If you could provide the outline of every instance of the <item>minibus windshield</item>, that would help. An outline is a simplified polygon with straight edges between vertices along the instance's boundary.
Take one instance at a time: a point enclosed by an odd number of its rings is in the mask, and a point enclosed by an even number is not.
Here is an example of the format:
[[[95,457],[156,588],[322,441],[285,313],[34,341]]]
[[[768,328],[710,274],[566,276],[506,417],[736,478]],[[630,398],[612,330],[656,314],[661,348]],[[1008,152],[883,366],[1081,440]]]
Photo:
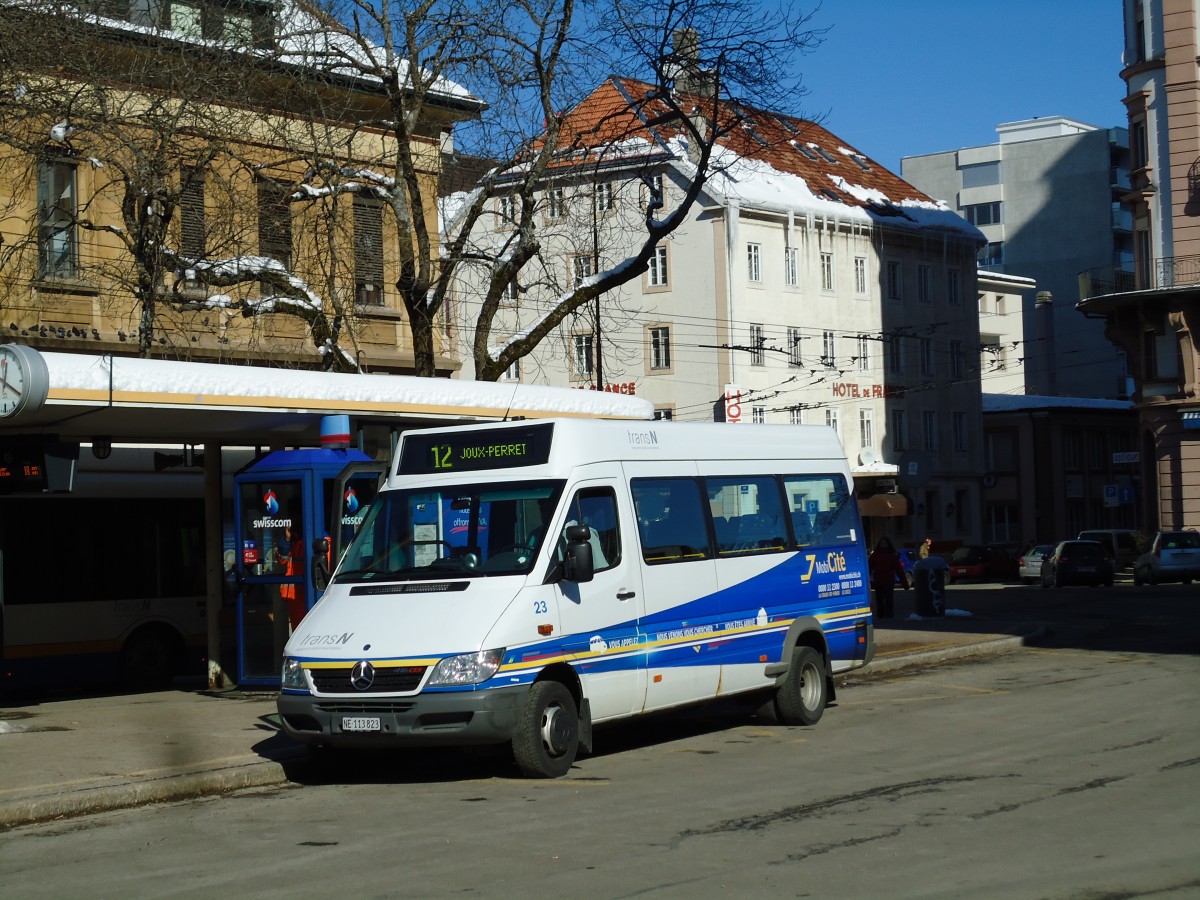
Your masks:
[[[350,583],[416,580],[522,574],[529,572],[538,556],[546,529],[565,487],[562,480],[537,480],[430,486],[380,492],[348,550],[334,578],[334,583]]]

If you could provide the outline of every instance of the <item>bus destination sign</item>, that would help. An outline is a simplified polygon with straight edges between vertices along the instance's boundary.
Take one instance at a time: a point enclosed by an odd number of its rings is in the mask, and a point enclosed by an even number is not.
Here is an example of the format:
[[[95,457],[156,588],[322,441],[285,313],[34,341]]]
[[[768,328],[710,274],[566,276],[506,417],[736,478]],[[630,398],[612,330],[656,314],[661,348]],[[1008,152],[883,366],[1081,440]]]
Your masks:
[[[410,432],[404,436],[397,475],[440,474],[540,465],[548,461],[554,425],[545,423],[516,428],[429,434]]]

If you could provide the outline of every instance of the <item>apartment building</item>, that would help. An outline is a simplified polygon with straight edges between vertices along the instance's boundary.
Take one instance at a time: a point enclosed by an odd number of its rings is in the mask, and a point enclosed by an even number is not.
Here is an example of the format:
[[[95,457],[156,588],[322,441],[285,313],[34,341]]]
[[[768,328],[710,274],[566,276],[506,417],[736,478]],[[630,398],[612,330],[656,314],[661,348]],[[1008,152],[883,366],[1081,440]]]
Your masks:
[[[981,348],[975,257],[983,239],[978,229],[816,123],[768,111],[741,109],[742,124],[717,142],[716,165],[684,223],[657,247],[644,273],[577,315],[508,372],[510,379],[636,394],[652,401],[660,418],[693,421],[822,424],[838,430],[855,472],[865,511],[901,541],[923,536],[966,541],[978,538],[982,452],[979,368]],[[539,267],[513,286],[505,311],[509,335],[535,326],[559,291],[627,260],[642,219],[676,207],[691,183],[692,163],[676,135],[655,123],[647,84],[613,77],[565,117],[571,153],[549,176],[538,195],[542,248]],[[498,247],[515,225],[513,209],[500,187],[494,215],[474,238],[481,247]],[[462,333],[468,328],[489,271],[481,266],[459,286]],[[586,137],[603,133],[605,143],[588,147]]]
[[[1024,354],[1025,393],[1040,395],[1112,398],[1129,396],[1127,357],[1106,338],[1103,319],[1083,315],[1076,308],[1078,272],[1094,267],[1131,273],[1133,261],[1133,220],[1118,201],[1129,188],[1129,138],[1124,128],[1100,128],[1064,117],[1047,117],[998,125],[996,143],[902,159],[902,176],[928,195],[942,199],[982,231],[987,239],[979,254],[980,270],[1035,279],[1041,301],[1023,310],[1024,330],[1034,344]]]
[[[1080,272],[1080,311],[1103,320],[1108,334],[1130,359],[1139,429],[1137,452],[1142,484],[1139,513],[1145,530],[1200,527],[1200,217],[1200,80],[1196,66],[1200,17],[1195,0],[1124,0],[1125,53],[1121,77],[1125,80],[1131,155],[1130,186],[1121,199],[1133,222],[1134,252],[1132,272],[1100,268]]]

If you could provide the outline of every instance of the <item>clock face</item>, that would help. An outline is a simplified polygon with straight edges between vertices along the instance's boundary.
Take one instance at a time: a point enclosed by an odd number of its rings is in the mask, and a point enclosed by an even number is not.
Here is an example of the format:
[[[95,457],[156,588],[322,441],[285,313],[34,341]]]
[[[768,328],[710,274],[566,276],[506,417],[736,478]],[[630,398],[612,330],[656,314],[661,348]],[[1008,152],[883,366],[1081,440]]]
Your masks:
[[[39,408],[46,399],[48,380],[45,361],[37,351],[22,345],[0,345],[0,417],[11,417],[22,411]]]

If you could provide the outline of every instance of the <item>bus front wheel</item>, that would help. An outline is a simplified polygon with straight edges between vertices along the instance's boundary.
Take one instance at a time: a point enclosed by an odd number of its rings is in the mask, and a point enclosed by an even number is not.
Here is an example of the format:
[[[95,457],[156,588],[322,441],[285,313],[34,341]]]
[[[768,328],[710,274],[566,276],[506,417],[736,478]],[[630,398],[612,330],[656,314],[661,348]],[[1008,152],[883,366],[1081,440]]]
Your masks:
[[[822,717],[828,697],[828,690],[822,658],[816,650],[807,646],[797,646],[794,651],[789,669],[784,682],[777,690],[774,700],[774,708],[779,722],[785,725],[815,725]]]
[[[524,776],[538,778],[557,778],[567,773],[573,764],[579,744],[579,717],[574,697],[564,685],[556,681],[539,681],[530,689],[512,744],[514,759]]]
[[[150,626],[137,630],[127,639],[122,649],[120,664],[121,680],[126,687],[137,689],[168,687],[175,672],[175,667],[180,651],[180,642],[176,635],[167,628]]]

